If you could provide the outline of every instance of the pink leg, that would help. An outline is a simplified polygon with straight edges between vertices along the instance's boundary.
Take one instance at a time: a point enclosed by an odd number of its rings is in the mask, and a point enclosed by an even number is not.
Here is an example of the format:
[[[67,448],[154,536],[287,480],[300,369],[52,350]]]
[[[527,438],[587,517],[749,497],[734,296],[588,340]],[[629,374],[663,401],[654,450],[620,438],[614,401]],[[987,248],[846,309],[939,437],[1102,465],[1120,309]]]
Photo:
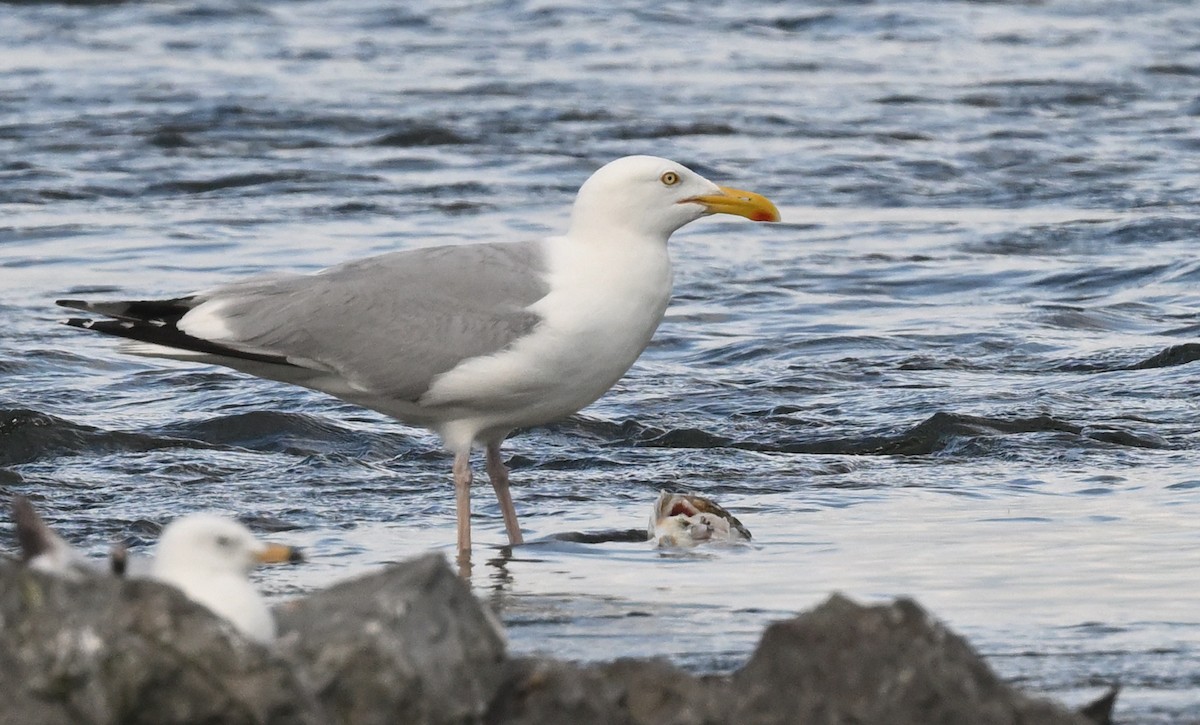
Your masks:
[[[510,493],[508,471],[501,458],[500,451],[500,441],[487,444],[486,453],[486,469],[495,492],[503,515],[506,531],[511,545],[519,545],[523,543],[523,539]]]
[[[471,547],[470,520],[470,488],[473,476],[470,465],[470,449],[456,454],[453,466],[453,471],[455,483],[456,503],[458,561],[462,564],[470,561]]]

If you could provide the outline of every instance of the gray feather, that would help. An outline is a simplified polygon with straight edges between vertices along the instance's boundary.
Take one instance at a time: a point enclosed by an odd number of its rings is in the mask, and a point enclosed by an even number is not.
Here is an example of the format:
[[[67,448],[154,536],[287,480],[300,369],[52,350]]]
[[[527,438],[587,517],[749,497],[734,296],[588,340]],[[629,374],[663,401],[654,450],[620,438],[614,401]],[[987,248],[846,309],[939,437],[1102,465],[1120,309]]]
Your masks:
[[[347,263],[314,275],[248,280],[200,294],[197,300],[221,302],[220,315],[233,334],[217,342],[255,353],[280,356],[334,371],[357,386],[398,399],[416,400],[428,389],[433,379],[469,358],[493,354],[506,348],[536,327],[541,318],[526,308],[548,293],[540,244],[520,243],[436,247],[393,253]]]

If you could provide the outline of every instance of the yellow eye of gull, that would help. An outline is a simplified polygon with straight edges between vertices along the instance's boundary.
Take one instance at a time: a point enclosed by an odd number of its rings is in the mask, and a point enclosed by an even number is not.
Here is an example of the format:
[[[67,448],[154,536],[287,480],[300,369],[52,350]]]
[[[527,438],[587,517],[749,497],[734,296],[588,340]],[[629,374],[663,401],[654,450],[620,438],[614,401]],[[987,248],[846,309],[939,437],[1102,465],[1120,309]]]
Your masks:
[[[680,176],[675,172],[671,171],[667,171],[660,176],[660,181],[667,186],[675,186],[680,180]]]

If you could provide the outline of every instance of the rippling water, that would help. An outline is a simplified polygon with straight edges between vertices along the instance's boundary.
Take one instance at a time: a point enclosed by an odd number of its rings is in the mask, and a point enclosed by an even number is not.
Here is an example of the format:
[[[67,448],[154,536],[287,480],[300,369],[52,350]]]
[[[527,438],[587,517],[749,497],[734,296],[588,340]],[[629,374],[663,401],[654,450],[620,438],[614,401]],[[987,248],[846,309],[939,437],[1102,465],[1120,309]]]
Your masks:
[[[1132,722],[1200,722],[1200,456],[1196,422],[1200,319],[1200,8],[1191,2],[880,3],[458,2],[427,11],[368,1],[210,2],[0,5],[0,488],[33,496],[63,534],[97,556],[119,538],[148,550],[162,521],[195,509],[221,509],[312,551],[312,565],[262,573],[263,588],[285,597],[432,547],[451,552],[454,518],[448,459],[433,437],[323,396],[214,369],[121,357],[111,341],[55,325],[54,297],[175,294],[267,269],[313,270],[364,254],[429,244],[526,238],[559,231],[576,187],[602,162],[633,152],[670,156],[719,181],[763,192],[778,202],[788,223],[773,227],[708,219],[676,235],[677,296],[651,348],[610,394],[575,418],[509,441],[518,510],[534,544],[505,556],[502,521],[486,487],[477,494],[476,538],[493,557],[472,579],[509,624],[513,650],[580,658],[664,654],[697,671],[738,667],[765,622],[814,605],[833,589],[870,601],[911,594],[973,640],[1007,678],[1075,704],[1121,681],[1120,714]],[[639,527],[659,488],[694,490],[718,498],[754,532],[754,546],[668,554],[639,543],[581,544],[552,540],[554,533]]]

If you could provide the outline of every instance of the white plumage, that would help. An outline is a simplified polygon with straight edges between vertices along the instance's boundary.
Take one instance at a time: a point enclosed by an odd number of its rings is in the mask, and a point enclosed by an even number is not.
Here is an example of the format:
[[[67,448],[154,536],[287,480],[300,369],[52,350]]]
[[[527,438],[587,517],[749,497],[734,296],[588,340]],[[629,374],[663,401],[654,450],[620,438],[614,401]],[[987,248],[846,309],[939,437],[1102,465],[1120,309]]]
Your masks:
[[[234,520],[211,514],[192,514],[176,520],[164,528],[155,553],[150,575],[156,580],[175,586],[190,598],[229,622],[246,637],[267,645],[276,638],[276,626],[269,607],[249,579],[250,571],[261,562],[298,560],[297,551],[277,544],[267,544],[257,539],[249,529]]]

